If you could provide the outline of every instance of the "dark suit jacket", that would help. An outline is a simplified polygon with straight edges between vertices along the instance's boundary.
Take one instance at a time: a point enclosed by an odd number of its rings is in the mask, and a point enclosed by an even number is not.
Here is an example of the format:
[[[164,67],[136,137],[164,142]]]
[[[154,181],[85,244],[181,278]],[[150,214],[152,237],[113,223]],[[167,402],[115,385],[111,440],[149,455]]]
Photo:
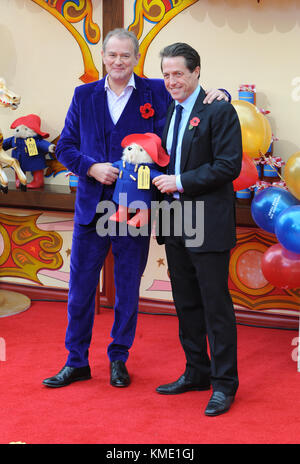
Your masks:
[[[202,104],[206,94],[202,88],[190,116],[189,120],[195,117],[200,119],[199,125],[190,129],[188,123],[184,133],[182,145],[181,162],[181,180],[184,191],[179,197],[182,204],[187,201],[191,202],[193,226],[196,224],[196,201],[204,202],[204,240],[202,245],[190,249],[195,252],[222,251],[232,248],[236,243],[235,220],[235,197],[232,182],[240,173],[242,157],[242,144],[240,124],[236,111],[232,105],[224,101],[215,101],[210,104]],[[167,135],[174,107],[174,101],[169,107],[162,139],[162,144],[166,146]],[[158,236],[158,243],[162,244],[164,240],[162,236]],[[182,224],[184,238],[188,238],[184,232],[184,224]]]

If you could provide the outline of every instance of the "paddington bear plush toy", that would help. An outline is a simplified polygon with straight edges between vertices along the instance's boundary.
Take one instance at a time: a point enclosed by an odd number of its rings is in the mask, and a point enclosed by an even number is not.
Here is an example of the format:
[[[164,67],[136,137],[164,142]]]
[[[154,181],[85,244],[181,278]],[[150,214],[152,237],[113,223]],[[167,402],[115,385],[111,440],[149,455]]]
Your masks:
[[[48,142],[43,139],[48,138],[50,134],[42,132],[40,128],[41,124],[40,116],[33,114],[18,118],[9,128],[14,129],[14,136],[11,137],[4,140],[3,145],[4,150],[12,149],[12,157],[18,160],[23,172],[32,171],[33,179],[27,186],[27,188],[41,188],[44,184],[44,169],[46,166],[45,156],[49,153],[50,155],[55,152],[55,145]],[[16,182],[17,188],[19,185],[19,181],[17,178]]]
[[[112,164],[119,169],[119,176],[116,182],[113,198],[113,201],[119,205],[118,210],[115,214],[110,217],[110,220],[120,222],[127,221],[127,224],[136,227],[141,227],[147,224],[149,219],[149,211],[151,207],[151,201],[155,199],[155,187],[152,183],[153,179],[163,173],[157,169],[166,166],[169,162],[169,156],[161,146],[161,139],[155,134],[149,132],[144,134],[132,134],[127,136],[123,139],[121,144],[124,149],[122,159]],[[131,203],[136,201],[141,201],[141,206],[133,217],[129,219],[129,213],[128,209]]]

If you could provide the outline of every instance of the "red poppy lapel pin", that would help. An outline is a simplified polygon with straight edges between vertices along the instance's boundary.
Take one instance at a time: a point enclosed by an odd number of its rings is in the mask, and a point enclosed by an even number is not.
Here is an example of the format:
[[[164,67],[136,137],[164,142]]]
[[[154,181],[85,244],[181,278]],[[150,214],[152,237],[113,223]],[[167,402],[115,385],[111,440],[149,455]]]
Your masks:
[[[189,125],[189,130],[193,129],[193,128],[198,126],[200,122],[200,119],[198,117],[194,117],[190,120]]]
[[[144,119],[147,119],[154,116],[155,112],[151,104],[152,103],[146,103],[142,106],[140,106],[140,110],[141,114]]]

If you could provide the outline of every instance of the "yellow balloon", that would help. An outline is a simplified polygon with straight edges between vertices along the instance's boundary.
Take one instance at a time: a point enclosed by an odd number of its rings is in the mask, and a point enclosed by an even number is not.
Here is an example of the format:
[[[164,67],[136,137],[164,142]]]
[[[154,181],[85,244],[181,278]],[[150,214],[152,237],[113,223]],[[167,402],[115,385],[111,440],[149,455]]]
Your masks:
[[[295,196],[300,201],[300,152],[296,152],[289,158],[285,166],[284,173],[284,179],[291,194]]]
[[[261,149],[262,154],[266,154],[270,146],[272,139],[272,130],[270,124],[268,120],[264,115],[260,113],[261,117],[262,117],[265,128],[265,137],[264,142]]]
[[[237,112],[241,126],[242,138],[243,152],[252,158],[258,158],[263,151],[266,144],[266,125],[262,115],[256,107],[256,106],[246,101],[240,100],[236,100],[231,102]]]

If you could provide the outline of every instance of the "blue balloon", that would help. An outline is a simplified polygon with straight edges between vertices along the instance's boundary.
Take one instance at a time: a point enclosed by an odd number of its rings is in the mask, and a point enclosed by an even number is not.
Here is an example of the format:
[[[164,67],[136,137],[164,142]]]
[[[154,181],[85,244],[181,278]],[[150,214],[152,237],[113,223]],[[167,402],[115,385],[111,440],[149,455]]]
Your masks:
[[[288,250],[298,254],[300,254],[300,205],[296,206],[293,206],[286,209],[277,217],[275,225],[275,233],[278,240],[282,246]]]
[[[275,222],[278,215],[290,206],[299,205],[300,203],[291,193],[284,189],[279,187],[268,187],[257,193],[252,200],[251,209],[252,216],[257,225],[264,230],[268,232],[275,233]]]

